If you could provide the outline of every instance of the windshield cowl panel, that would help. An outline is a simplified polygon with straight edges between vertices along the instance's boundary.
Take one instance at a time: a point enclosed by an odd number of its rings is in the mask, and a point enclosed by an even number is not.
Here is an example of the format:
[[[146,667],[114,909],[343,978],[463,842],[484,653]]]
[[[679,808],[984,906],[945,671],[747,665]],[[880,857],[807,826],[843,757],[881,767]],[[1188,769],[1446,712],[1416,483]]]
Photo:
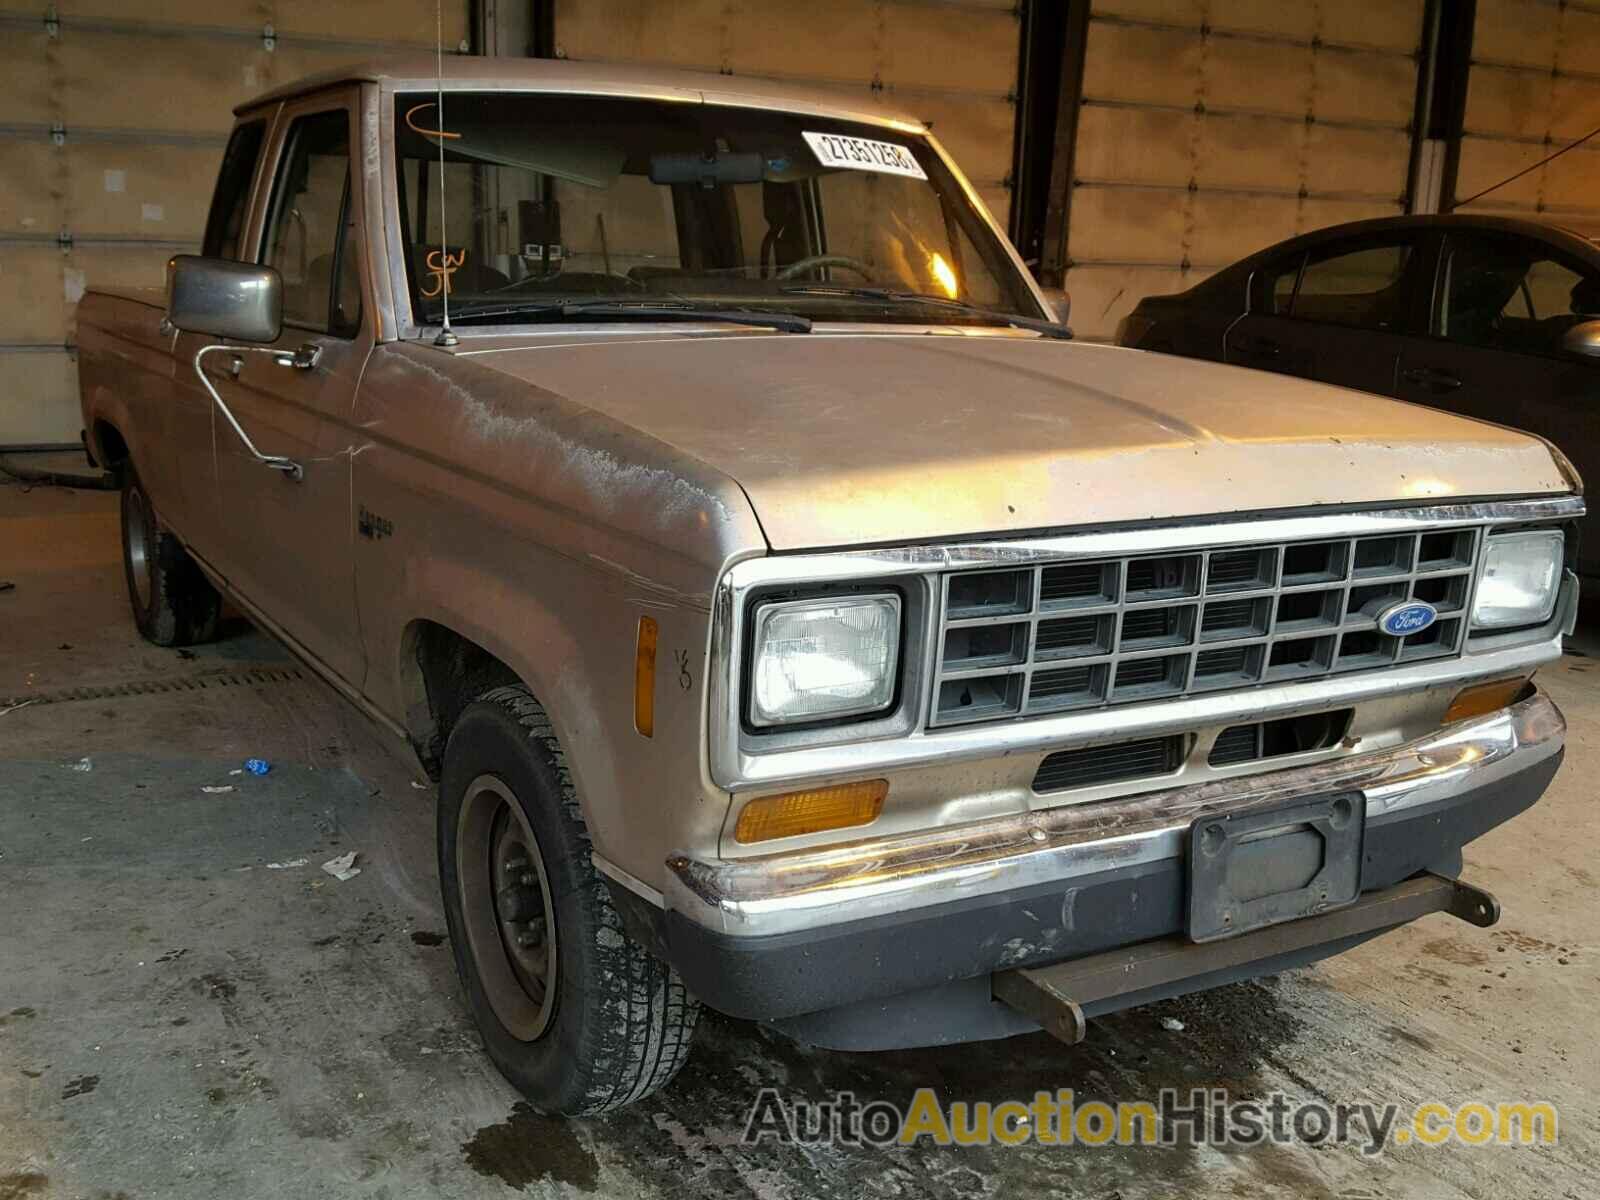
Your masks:
[[[488,353],[556,344],[722,339],[788,337],[782,330],[753,325],[646,318],[628,322],[582,319],[554,324],[530,324],[519,318],[480,324],[459,325],[451,318],[460,343],[449,352],[460,354]],[[809,338],[892,338],[925,337],[1038,340],[1040,335],[1026,329],[994,324],[946,324],[819,320],[812,324]],[[419,341],[431,345],[440,325],[419,327]]]
[[[613,97],[465,92],[448,96],[442,129],[431,92],[396,96],[396,149],[400,225],[413,312],[419,324],[440,325],[447,299],[454,325],[523,324],[556,319],[527,313],[599,304],[616,308],[607,321],[652,318],[651,306],[759,316],[765,312],[791,329],[807,320],[867,324],[1000,327],[1004,316],[1047,321],[1027,278],[936,150],[920,134],[832,117],[740,107]]]

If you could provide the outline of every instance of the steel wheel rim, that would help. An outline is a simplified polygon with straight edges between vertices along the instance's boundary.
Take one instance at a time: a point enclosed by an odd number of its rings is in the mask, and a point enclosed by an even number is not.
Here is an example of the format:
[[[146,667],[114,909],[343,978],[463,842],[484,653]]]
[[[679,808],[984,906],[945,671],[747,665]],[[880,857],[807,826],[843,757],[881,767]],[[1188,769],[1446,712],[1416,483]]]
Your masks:
[[[536,1041],[549,1026],[556,998],[558,961],[556,930],[549,883],[539,844],[510,788],[499,778],[486,774],[473,779],[466,790],[458,822],[455,862],[463,923],[480,982],[496,1018],[518,1041]]]
[[[127,521],[127,548],[130,578],[136,601],[141,611],[149,607],[153,586],[150,556],[151,516],[142,490],[134,487],[129,498]]]

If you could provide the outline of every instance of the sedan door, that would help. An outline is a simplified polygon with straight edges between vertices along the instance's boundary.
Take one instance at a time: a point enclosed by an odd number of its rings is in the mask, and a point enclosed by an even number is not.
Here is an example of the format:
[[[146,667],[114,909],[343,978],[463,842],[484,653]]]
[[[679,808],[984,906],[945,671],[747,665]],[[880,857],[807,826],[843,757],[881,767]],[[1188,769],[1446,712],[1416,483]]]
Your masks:
[[[223,420],[215,422],[218,500],[227,560],[221,568],[237,591],[282,633],[358,688],[365,672],[355,606],[351,493],[352,416],[356,388],[374,342],[370,320],[363,320],[363,277],[359,255],[359,188],[351,188],[350,148],[354,136],[352,91],[331,100],[326,95],[289,107],[281,120],[275,173],[258,260],[279,270],[283,280],[284,326],[273,355],[247,353],[213,367],[220,393],[260,452],[293,460],[297,473],[266,468]]]
[[[1600,273],[1537,239],[1475,230],[1447,235],[1439,261],[1428,334],[1409,343],[1399,364],[1397,397],[1532,432],[1557,444],[1587,480],[1600,479],[1600,360],[1568,350],[1563,341],[1573,327],[1600,319]],[[1600,528],[1585,535],[1581,549],[1584,574],[1600,574]]]
[[[1423,265],[1423,239],[1410,229],[1329,242],[1272,261],[1257,271],[1251,287],[1251,311],[1232,326],[1224,343],[1228,362],[1387,395],[1393,394],[1395,372],[1405,337],[1417,327],[1414,300]]]

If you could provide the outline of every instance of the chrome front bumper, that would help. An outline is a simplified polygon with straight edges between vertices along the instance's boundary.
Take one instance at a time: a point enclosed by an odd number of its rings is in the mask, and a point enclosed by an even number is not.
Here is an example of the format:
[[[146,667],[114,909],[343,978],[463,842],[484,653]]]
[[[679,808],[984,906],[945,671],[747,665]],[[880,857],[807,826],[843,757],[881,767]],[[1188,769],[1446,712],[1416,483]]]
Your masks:
[[[706,861],[679,854],[670,858],[664,907],[705,930],[741,938],[817,930],[873,917],[904,914],[951,901],[971,901],[1044,884],[1070,885],[1076,877],[1182,858],[1191,821],[1202,812],[1244,812],[1294,796],[1355,788],[1365,793],[1368,820],[1445,801],[1495,784],[1558,754],[1563,744],[1566,723],[1556,705],[1541,693],[1492,715],[1444,727],[1425,737],[1378,753],[1095,804],[1070,805],[981,823],[738,861]]]

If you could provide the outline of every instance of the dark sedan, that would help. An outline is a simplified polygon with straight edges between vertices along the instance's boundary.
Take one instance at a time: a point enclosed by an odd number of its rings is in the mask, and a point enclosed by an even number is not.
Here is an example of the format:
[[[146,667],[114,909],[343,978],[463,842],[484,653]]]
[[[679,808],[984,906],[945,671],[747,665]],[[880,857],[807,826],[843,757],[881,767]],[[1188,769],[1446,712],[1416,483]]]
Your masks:
[[[1576,233],[1530,221],[1453,215],[1388,218],[1336,226],[1279,243],[1218,272],[1182,294],[1144,298],[1118,327],[1120,345],[1238,364],[1356,388],[1528,430],[1557,444],[1588,479],[1600,478],[1600,246]],[[1579,569],[1585,576],[1600,576],[1599,514],[1587,518]]]

